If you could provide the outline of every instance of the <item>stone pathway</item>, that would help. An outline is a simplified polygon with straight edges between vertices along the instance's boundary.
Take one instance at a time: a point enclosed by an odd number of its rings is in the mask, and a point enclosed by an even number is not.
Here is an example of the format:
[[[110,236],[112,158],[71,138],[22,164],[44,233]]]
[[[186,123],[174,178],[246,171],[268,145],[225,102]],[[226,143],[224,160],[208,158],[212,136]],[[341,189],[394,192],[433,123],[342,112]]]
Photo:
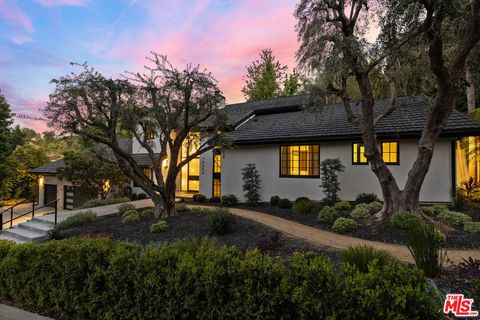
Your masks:
[[[2,304],[0,304],[0,320],[53,320],[53,319],[29,312],[13,307]]]

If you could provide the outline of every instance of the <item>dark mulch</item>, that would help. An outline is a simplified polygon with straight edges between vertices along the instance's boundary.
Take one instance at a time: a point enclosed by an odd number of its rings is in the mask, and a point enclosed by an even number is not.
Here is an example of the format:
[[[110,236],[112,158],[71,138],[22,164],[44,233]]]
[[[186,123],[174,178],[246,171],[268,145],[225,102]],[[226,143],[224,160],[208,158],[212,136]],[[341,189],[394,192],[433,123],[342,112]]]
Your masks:
[[[363,239],[371,240],[380,242],[402,244],[406,244],[406,232],[395,228],[390,224],[388,220],[383,220],[379,221],[373,218],[358,219],[359,229],[349,235]],[[310,214],[299,215],[292,212],[292,209],[283,209],[273,206],[268,203],[260,203],[257,207],[252,207],[245,204],[239,204],[237,207],[269,214],[327,231],[331,231],[331,226],[317,223],[317,214],[321,209],[320,205]],[[454,230],[446,233],[447,239],[446,248],[480,248],[480,237],[477,235],[466,233],[460,230]],[[480,217],[480,207],[465,210],[466,213],[471,214],[474,220]],[[338,211],[339,215],[345,217],[350,217],[350,211]]]
[[[168,223],[169,227],[165,232],[157,233],[151,233],[149,230],[150,225],[158,220],[153,217],[144,217],[139,222],[124,225],[118,215],[111,215],[99,218],[96,222],[83,226],[63,231],[62,235],[66,237],[83,236],[105,236],[113,239],[133,242],[143,245],[158,244],[164,242],[166,243],[184,239],[201,238],[209,235],[207,217],[203,214],[182,213],[165,219]],[[273,229],[256,222],[244,218],[236,217],[236,226],[234,232],[216,237],[219,245],[235,246],[241,250],[256,248],[258,240],[275,231]],[[301,252],[312,251],[321,254],[323,253],[336,262],[338,259],[338,253],[333,249],[316,245],[281,233],[279,245],[276,249],[269,252],[270,255],[285,257],[295,252]]]

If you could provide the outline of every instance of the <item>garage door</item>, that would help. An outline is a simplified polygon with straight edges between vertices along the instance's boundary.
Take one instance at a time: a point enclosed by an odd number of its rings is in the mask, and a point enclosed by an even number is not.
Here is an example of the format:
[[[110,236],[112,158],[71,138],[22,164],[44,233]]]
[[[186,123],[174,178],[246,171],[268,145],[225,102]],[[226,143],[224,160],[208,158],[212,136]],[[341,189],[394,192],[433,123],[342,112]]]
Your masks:
[[[56,204],[51,202],[54,202],[57,198],[57,185],[53,185],[45,184],[44,204],[50,207],[54,207],[55,205]]]

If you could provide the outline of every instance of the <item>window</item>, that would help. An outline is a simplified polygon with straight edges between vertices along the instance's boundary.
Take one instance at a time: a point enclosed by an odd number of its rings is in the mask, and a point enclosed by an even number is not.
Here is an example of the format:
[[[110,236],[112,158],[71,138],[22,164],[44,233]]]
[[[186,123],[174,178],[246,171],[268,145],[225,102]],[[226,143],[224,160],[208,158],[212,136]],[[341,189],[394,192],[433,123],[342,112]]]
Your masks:
[[[214,150],[213,151],[213,170],[212,174],[213,182],[213,189],[212,193],[213,197],[218,197],[218,199],[221,195],[221,168],[222,156],[220,150],[216,149]]]
[[[399,164],[399,154],[398,142],[382,142],[381,145],[381,150],[383,159],[386,164]]]
[[[289,146],[281,146],[280,151],[280,177],[319,177],[319,145],[291,145]]]
[[[367,164],[368,162],[367,158],[364,156],[365,148],[363,144],[361,143],[353,143],[352,146],[352,153],[353,159],[352,163],[355,164]]]
[[[152,128],[147,128],[146,133],[147,135],[147,139],[151,139],[150,140],[155,138],[155,134],[154,130],[150,129]]]

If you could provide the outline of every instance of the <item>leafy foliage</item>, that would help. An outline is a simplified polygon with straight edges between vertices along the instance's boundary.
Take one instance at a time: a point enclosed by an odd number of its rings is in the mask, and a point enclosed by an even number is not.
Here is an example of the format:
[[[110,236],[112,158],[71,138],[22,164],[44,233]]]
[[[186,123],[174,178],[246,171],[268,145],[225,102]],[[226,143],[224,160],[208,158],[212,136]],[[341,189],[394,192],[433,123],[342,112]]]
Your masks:
[[[411,228],[409,230],[407,238],[407,246],[413,257],[417,266],[425,272],[426,276],[431,277],[436,277],[440,273],[445,255],[438,240],[438,235],[435,228],[431,224],[417,223]]]
[[[356,219],[368,217],[370,214],[370,209],[369,204],[361,203],[360,203],[356,205],[354,209],[351,213],[351,217]]]
[[[238,199],[235,195],[231,194],[227,195],[225,195],[221,197],[221,200],[222,204],[228,207],[232,207],[237,205],[238,203]]]
[[[205,195],[201,194],[194,194],[193,196],[193,200],[200,203],[206,202],[207,198]]]
[[[290,200],[285,198],[283,198],[278,201],[278,207],[283,209],[287,209],[292,207],[292,204]]]
[[[350,233],[357,230],[358,228],[358,224],[353,219],[341,217],[336,219],[332,227],[332,229],[334,232],[343,234]]]
[[[459,263],[456,267],[456,268],[462,276],[466,277],[470,277],[479,279],[480,277],[480,259],[476,259],[472,257],[467,258],[469,259],[462,259],[462,262]]]
[[[351,205],[350,202],[345,200],[341,200],[341,201],[336,202],[334,206],[336,210],[349,210],[351,209]]]
[[[138,222],[140,219],[140,215],[138,211],[136,210],[131,210],[124,212],[121,216],[121,220],[123,224],[127,224],[134,223]]]
[[[372,193],[359,193],[356,197],[356,203],[364,203],[368,204],[379,200],[376,194]]]
[[[168,228],[168,224],[167,222],[163,220],[159,220],[151,225],[149,229],[151,233],[158,233],[166,231]]]
[[[382,267],[386,265],[395,261],[394,257],[387,251],[383,250],[376,249],[370,246],[364,245],[358,245],[354,246],[351,246],[346,249],[341,251],[341,258],[344,263],[347,263],[357,268],[360,272],[365,273],[369,272],[369,266],[374,260],[375,262],[374,267]]]
[[[464,213],[452,211],[442,211],[438,216],[439,219],[443,222],[449,225],[461,227],[462,226],[467,222],[471,222],[472,218],[468,215]]]
[[[63,230],[81,226],[87,224],[94,222],[97,220],[97,214],[92,211],[83,211],[81,212],[74,214],[76,215],[71,216],[60,222],[56,225],[55,229],[59,230]]]
[[[124,203],[117,207],[118,211],[118,214],[121,216],[123,216],[124,213],[128,211],[135,210],[136,210],[136,206],[134,204],[130,203]]]
[[[465,223],[464,221],[463,229],[464,231],[470,233],[480,235],[480,222],[476,222],[466,221]]]
[[[208,216],[208,227],[210,235],[221,235],[233,232],[235,227],[235,216],[226,209],[219,208],[221,209],[216,209],[211,211]]]
[[[396,213],[395,213],[391,216],[390,221],[393,226],[399,229],[406,230],[411,229],[417,225],[421,223],[421,221],[420,217],[407,211],[401,211]]]
[[[275,195],[271,197],[270,200],[270,204],[273,206],[277,206],[279,202],[280,198],[278,195]]]
[[[311,200],[305,199],[294,203],[293,208],[293,213],[298,214],[307,214],[311,213],[316,206],[316,202],[315,202]]]
[[[259,174],[254,163],[248,163],[245,168],[242,169],[242,180],[243,182],[242,189],[245,193],[246,203],[250,205],[257,205],[260,200],[260,196],[259,192],[261,185],[260,175]]]
[[[333,225],[333,223],[337,220],[338,216],[338,215],[335,208],[328,206],[326,206],[321,209],[319,213],[318,212],[317,221],[321,224],[328,224]]]
[[[175,203],[175,208],[176,212],[187,212],[188,210],[187,205],[184,203],[177,203],[176,205]]]
[[[261,251],[259,252],[265,253],[271,251],[273,251],[282,246],[284,241],[283,242],[282,234],[277,231],[273,230],[271,231],[267,231],[261,234],[256,241],[256,247]]]
[[[344,171],[345,168],[339,158],[334,159],[326,159],[322,161],[320,165],[321,175],[320,174],[322,183],[321,185],[323,192],[325,196],[324,201],[327,204],[332,205],[336,203],[339,199],[337,195],[338,191],[340,191],[340,185],[338,179],[338,174]]]

